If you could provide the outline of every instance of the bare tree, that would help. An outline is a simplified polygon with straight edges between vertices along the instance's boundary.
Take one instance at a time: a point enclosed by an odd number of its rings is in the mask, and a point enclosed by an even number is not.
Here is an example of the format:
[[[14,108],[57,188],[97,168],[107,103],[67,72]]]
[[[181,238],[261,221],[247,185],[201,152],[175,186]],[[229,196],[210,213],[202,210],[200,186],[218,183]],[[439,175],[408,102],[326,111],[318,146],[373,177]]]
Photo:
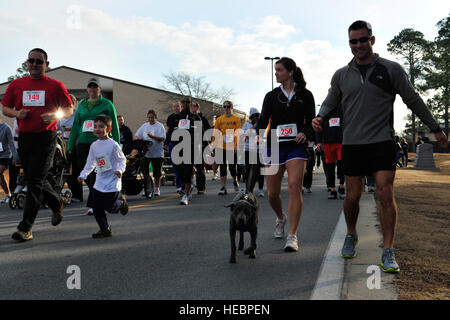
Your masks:
[[[163,90],[170,90],[185,96],[190,96],[194,98],[218,103],[222,103],[227,100],[231,100],[235,93],[233,89],[222,87],[217,90],[212,88],[211,84],[205,81],[205,77],[198,77],[182,72],[175,73],[175,71],[167,74],[163,74],[166,84],[161,86]]]

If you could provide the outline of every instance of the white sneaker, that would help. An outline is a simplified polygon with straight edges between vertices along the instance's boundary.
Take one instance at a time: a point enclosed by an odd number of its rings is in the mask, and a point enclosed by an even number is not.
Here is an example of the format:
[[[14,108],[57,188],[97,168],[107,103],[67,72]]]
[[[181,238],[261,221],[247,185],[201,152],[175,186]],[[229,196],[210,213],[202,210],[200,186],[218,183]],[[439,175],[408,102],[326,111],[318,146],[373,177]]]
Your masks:
[[[92,208],[89,208],[88,213],[87,211],[87,215],[93,215],[94,213]]]
[[[188,197],[185,193],[185,195],[183,195],[181,201],[180,200],[180,205],[188,205],[189,199],[188,201]]]
[[[283,220],[280,221],[277,217],[276,222],[275,230],[274,235],[274,236],[276,239],[280,239],[284,237],[284,229],[287,219],[286,215],[284,213],[283,216]]]
[[[11,197],[11,194],[7,195],[6,194],[5,199],[4,197],[1,201],[0,199],[0,203],[1,203],[3,204],[8,202]]]
[[[160,196],[160,189],[159,188],[155,188],[154,195],[155,196]]]
[[[290,235],[287,237],[287,241],[285,246],[284,249],[287,252],[294,252],[298,251],[298,241],[296,236],[294,235]]]
[[[257,196],[260,197],[264,197],[264,192],[261,188],[260,190],[259,188]]]

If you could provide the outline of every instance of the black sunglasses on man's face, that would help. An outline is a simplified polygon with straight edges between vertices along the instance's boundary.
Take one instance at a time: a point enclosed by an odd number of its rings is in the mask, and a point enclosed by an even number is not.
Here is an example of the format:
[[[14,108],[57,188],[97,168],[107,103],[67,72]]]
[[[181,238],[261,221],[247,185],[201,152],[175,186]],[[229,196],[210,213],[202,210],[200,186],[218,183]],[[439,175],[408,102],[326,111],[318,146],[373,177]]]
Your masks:
[[[231,108],[231,105],[224,105],[223,108]]]
[[[31,58],[27,59],[27,62],[31,64],[37,63],[35,64],[41,65],[45,62],[44,61],[40,59],[36,59]]]
[[[354,45],[358,43],[358,42],[363,43],[364,43],[368,42],[371,37],[362,37],[358,39],[351,39],[350,38],[349,43]]]
[[[98,85],[94,84],[90,84],[89,83],[88,88],[98,88]]]

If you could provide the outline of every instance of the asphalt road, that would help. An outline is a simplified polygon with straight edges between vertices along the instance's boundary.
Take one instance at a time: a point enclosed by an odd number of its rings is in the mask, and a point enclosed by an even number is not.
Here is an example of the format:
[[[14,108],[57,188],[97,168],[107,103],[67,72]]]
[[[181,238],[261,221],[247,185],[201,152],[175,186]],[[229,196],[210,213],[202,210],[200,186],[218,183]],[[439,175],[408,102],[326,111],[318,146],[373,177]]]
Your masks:
[[[206,195],[195,195],[189,206],[181,206],[172,186],[163,186],[161,197],[148,200],[139,196],[129,197],[130,212],[126,215],[108,215],[114,236],[107,239],[93,239],[90,235],[98,230],[94,217],[86,215],[86,209],[83,204],[73,203],[66,207],[64,219],[58,227],[50,225],[51,210],[41,210],[33,229],[34,240],[18,244],[10,238],[22,216],[22,210],[11,210],[8,205],[0,205],[0,299],[109,299],[230,300],[252,300],[309,299],[311,295],[331,236],[338,220],[342,205],[342,200],[328,200],[324,174],[320,169],[314,173],[312,193],[304,195],[303,214],[299,230],[300,252],[284,253],[285,240],[273,239],[275,216],[268,203],[267,197],[259,198],[260,210],[257,258],[253,261],[239,251],[237,264],[228,263],[230,249],[228,229],[230,211],[223,206],[231,201],[235,194],[229,180],[227,196],[218,196],[219,184],[208,175]],[[79,266],[81,289],[68,289],[67,283],[72,274],[68,269],[72,265]],[[288,197],[285,177],[282,190],[282,196],[286,210]],[[246,248],[249,243],[249,235],[245,234]]]

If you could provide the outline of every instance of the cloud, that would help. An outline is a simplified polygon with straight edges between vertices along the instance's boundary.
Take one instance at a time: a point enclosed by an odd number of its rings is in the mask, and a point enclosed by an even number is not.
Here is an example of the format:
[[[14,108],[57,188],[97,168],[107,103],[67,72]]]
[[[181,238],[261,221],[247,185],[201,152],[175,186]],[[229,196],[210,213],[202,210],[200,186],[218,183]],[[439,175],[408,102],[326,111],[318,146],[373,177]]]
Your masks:
[[[291,34],[297,32],[294,26],[283,23],[282,19],[277,16],[267,16],[263,18],[261,23],[255,26],[254,25],[254,29],[258,35],[258,36],[268,38],[280,39],[288,37]]]

